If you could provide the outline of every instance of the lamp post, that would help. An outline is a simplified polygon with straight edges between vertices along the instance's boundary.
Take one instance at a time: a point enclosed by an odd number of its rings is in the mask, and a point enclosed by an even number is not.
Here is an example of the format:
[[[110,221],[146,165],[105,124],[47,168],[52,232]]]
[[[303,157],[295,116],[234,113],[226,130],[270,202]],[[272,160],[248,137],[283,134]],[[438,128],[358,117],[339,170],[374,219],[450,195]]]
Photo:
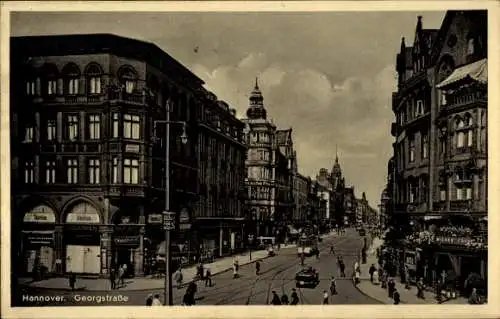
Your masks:
[[[171,100],[169,99],[166,103],[165,107],[166,115],[166,120],[162,120],[154,121],[155,130],[157,124],[165,124],[165,192],[165,210],[163,218],[163,222],[165,233],[165,273],[164,292],[165,296],[164,305],[172,306],[173,304],[171,270],[170,272],[171,260],[170,250],[171,242],[170,233],[173,228],[175,228],[172,216],[174,215],[170,211],[170,125],[183,125],[183,132],[181,136],[181,142],[186,145],[187,141],[186,128],[187,123],[183,121],[170,121],[170,114]]]

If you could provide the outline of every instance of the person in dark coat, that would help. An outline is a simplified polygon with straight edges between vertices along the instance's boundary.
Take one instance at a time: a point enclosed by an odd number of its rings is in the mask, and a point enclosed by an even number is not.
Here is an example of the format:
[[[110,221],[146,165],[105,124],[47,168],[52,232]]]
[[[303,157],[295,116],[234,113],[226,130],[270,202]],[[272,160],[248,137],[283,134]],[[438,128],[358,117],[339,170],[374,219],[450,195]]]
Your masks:
[[[149,294],[146,300],[146,306],[152,306],[153,300],[153,295],[151,294]]]
[[[290,304],[293,305],[297,305],[299,302],[299,298],[295,288],[292,288],[291,300]]]
[[[212,281],[211,272],[210,268],[208,268],[206,269],[205,278],[205,287],[212,287]]]
[[[273,297],[271,303],[273,305],[281,305],[281,301],[279,296],[277,295],[276,291],[272,291]]]
[[[75,289],[76,279],[76,274],[71,274],[69,278],[69,284],[72,291],[76,290]]]
[[[398,291],[397,290],[396,288],[393,293],[394,304],[397,305],[400,303],[400,295]]]
[[[110,274],[109,281],[110,279],[111,288],[112,290],[116,289],[116,274],[114,269],[111,269]]]
[[[373,275],[376,270],[375,266],[373,263],[369,269],[370,279],[371,282],[373,282]]]
[[[260,274],[260,270],[261,266],[260,261],[257,261],[255,264],[256,271],[256,275],[259,275]]]
[[[393,294],[395,290],[395,283],[393,279],[391,278],[388,283],[388,294],[389,298],[393,298]]]
[[[287,305],[289,304],[289,300],[287,295],[285,294],[284,293],[281,297],[281,304],[283,305]]]

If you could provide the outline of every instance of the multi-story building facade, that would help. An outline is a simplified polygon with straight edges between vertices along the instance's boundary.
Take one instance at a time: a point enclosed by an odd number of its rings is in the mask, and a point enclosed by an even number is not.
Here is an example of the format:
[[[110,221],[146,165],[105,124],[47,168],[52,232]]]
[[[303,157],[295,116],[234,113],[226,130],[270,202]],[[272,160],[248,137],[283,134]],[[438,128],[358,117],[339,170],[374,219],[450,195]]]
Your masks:
[[[309,206],[313,203],[309,203],[310,199],[311,179],[300,174],[296,172],[294,180],[294,194],[295,206],[293,212],[293,224],[303,223],[307,219],[309,211]]]
[[[355,210],[356,204],[355,191],[353,186],[349,187],[345,187],[344,197],[344,204],[345,210],[344,221],[344,225],[351,225],[355,224],[356,217]]]
[[[393,94],[393,110],[397,120],[392,130],[396,140],[394,144],[394,187],[393,191],[394,211],[400,225],[407,224],[406,232],[417,232],[407,238],[407,250],[419,248],[417,273],[429,281],[441,279],[440,274],[444,272],[444,277],[465,279],[470,273],[477,273],[485,280],[487,273],[486,250],[487,184],[487,11],[448,11],[439,30],[425,30],[422,26],[422,18],[418,18],[414,44],[408,48],[403,39],[397,59],[398,91]],[[428,245],[418,238],[425,238]]]
[[[165,128],[154,121],[165,119],[168,104],[171,121],[184,121],[186,125],[172,125],[170,129],[170,208],[178,215],[177,227],[172,236],[173,248],[184,248],[197,253],[198,243],[211,233],[199,227],[206,225],[206,218],[236,220],[243,217],[240,188],[243,182],[245,150],[243,131],[244,124],[235,118],[235,112],[202,87],[203,81],[159,48],[152,44],[107,34],[24,37],[11,38],[11,80],[12,230],[12,269],[30,273],[35,263],[41,263],[52,273],[78,273],[105,275],[117,265],[128,264],[130,273],[139,275],[149,272],[152,260],[165,251],[164,234],[161,225],[161,214],[165,206]],[[228,231],[222,231],[217,223],[217,237],[231,237]],[[206,154],[211,151],[217,160]]]
[[[293,151],[293,144],[291,138],[291,130],[281,131],[277,130],[277,126],[267,119],[267,112],[264,106],[262,94],[257,81],[249,99],[250,105],[246,113],[247,118],[243,120],[245,127],[246,140],[248,149],[246,164],[247,173],[246,186],[248,193],[248,198],[246,205],[251,222],[248,227],[247,232],[260,236],[277,236],[286,234],[286,222],[291,220],[293,205],[293,179],[292,170],[295,165],[293,159],[295,155]]]

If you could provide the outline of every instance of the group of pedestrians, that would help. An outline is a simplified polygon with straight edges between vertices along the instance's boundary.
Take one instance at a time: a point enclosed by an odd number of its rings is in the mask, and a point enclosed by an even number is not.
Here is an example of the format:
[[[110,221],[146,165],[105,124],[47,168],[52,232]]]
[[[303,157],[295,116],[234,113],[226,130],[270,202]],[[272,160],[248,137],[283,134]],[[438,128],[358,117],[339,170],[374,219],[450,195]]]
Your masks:
[[[111,269],[109,278],[112,290],[119,289],[119,288],[124,286],[125,284],[124,280],[127,272],[127,264],[123,264],[118,267],[118,269]]]
[[[276,291],[271,291],[273,296],[271,301],[270,304],[275,305],[297,305],[299,302],[299,298],[295,288],[292,288],[291,299],[290,301],[288,297],[285,293],[280,297],[277,293]]]

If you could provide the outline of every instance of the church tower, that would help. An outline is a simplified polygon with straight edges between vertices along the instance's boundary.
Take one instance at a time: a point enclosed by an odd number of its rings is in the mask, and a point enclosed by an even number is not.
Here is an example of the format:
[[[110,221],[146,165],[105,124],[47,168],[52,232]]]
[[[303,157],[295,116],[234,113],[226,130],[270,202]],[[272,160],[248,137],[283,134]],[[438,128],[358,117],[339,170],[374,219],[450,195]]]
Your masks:
[[[246,115],[247,113],[247,118],[251,120],[260,119],[264,119],[264,121],[267,117],[267,113],[264,107],[263,101],[263,97],[258,85],[258,81],[256,77],[255,84],[255,86],[251,94],[249,99],[250,103],[249,107],[247,110]]]

